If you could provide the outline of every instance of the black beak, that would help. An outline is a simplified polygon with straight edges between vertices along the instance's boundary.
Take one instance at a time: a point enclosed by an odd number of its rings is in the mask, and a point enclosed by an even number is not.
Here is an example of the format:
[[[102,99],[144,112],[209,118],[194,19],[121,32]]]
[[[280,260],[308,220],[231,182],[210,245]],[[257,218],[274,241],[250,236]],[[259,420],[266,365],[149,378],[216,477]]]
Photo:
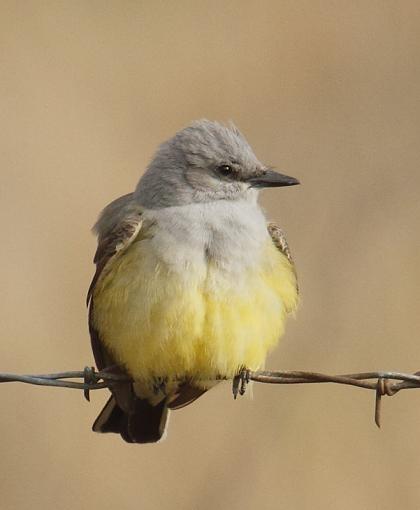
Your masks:
[[[300,184],[299,180],[290,176],[284,175],[272,170],[266,170],[264,173],[256,177],[254,177],[248,180],[252,187],[259,188],[270,187],[274,187],[291,186]]]

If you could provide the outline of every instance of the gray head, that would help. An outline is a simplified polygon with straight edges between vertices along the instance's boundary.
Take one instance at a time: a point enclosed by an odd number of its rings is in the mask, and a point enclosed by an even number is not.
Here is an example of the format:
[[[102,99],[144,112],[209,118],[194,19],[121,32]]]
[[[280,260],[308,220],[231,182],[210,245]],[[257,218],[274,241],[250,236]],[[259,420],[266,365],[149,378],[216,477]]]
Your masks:
[[[236,200],[240,198],[255,197],[255,190],[263,187],[288,186],[300,183],[296,179],[277,173],[260,163],[244,137],[233,124],[227,127],[215,122],[201,120],[192,123],[160,146],[145,173],[138,183],[135,194],[142,205],[148,208],[156,208],[187,204],[195,202],[206,202],[218,200]]]

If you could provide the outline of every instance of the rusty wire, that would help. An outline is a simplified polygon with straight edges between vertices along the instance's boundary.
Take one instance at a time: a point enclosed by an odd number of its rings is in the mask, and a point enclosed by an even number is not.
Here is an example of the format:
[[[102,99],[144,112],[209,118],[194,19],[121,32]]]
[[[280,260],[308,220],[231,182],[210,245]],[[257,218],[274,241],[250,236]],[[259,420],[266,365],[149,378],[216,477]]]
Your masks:
[[[243,369],[233,381],[233,389],[234,397],[245,392],[246,386],[249,381],[272,384],[297,384],[334,383],[354,386],[375,391],[375,423],[380,428],[381,410],[381,396],[392,396],[403,389],[420,388],[420,372],[413,374],[389,371],[370,372],[339,375],[328,375],[315,372],[297,371],[250,371]],[[89,400],[89,391],[107,388],[114,382],[130,382],[129,378],[122,374],[117,374],[110,371],[97,371],[91,367],[85,367],[84,371],[70,371],[50,374],[24,375],[5,373],[0,373],[0,383],[9,382],[17,382],[45,386],[61,387],[84,390],[85,399]],[[82,379],[82,382],[70,380],[71,379]]]

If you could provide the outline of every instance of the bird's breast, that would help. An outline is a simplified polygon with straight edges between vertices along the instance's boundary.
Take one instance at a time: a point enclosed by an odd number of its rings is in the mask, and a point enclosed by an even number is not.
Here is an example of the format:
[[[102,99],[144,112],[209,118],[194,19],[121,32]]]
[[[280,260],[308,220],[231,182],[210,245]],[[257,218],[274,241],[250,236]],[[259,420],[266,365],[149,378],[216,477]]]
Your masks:
[[[246,221],[243,212],[231,211],[216,218],[213,211],[198,211],[195,220],[191,220],[190,214],[153,218],[155,227],[151,236],[132,244],[126,252],[116,260],[112,268],[99,283],[94,295],[94,321],[102,339],[113,353],[118,363],[123,363],[136,379],[146,379],[158,376],[173,377],[187,375],[193,378],[210,379],[216,375],[232,376],[242,363],[253,369],[263,365],[267,353],[282,333],[286,313],[296,305],[296,283],[292,267],[286,257],[276,249],[267,233],[263,216]]]
[[[176,272],[180,272],[196,270],[205,270],[209,264],[218,267],[222,273],[239,274],[248,268],[259,263],[264,246],[269,238],[264,217],[257,204],[244,201],[230,202],[219,201],[211,203],[197,204],[146,212],[146,216],[150,215],[155,225],[150,247],[157,259]]]

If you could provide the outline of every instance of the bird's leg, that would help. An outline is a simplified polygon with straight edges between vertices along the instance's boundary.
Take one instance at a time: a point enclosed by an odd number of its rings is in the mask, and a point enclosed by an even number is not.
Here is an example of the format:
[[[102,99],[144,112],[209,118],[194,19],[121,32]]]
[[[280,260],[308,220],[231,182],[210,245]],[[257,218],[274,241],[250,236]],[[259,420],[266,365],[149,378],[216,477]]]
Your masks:
[[[168,377],[155,377],[153,381],[153,391],[156,396],[160,393],[161,393],[166,396],[166,385],[168,381]]]
[[[250,381],[250,370],[244,366],[241,366],[238,371],[238,373],[234,376],[232,385],[232,389],[235,400],[238,395],[244,395],[246,391],[247,386]]]

